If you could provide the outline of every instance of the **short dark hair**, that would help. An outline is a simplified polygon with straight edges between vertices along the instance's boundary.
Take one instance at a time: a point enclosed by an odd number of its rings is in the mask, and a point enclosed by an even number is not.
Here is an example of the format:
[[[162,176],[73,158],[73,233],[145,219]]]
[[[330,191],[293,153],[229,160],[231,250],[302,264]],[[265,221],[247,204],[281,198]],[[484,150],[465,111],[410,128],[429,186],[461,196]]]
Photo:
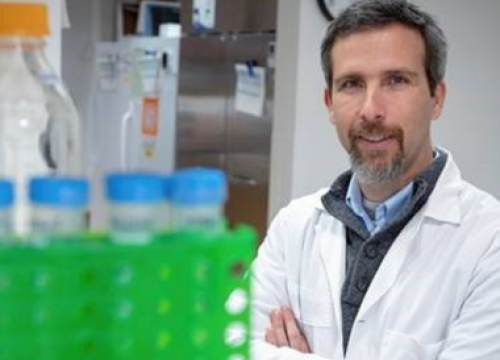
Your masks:
[[[400,24],[416,30],[421,34],[425,45],[425,70],[431,94],[433,95],[437,85],[444,78],[447,58],[447,43],[445,35],[433,16],[406,0],[360,0],[351,5],[343,11],[337,17],[328,27],[321,46],[321,57],[323,70],[328,87],[331,87],[333,78],[331,51],[337,39],[346,37],[352,34],[379,28],[394,24]]]

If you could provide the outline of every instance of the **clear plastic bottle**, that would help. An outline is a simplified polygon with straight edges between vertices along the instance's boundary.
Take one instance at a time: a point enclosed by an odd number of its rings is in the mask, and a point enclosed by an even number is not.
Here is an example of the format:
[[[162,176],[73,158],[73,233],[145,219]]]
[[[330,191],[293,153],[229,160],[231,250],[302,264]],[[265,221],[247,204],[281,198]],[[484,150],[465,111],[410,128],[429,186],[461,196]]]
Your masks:
[[[32,179],[29,184],[29,195],[32,207],[31,220],[31,228],[32,238],[36,241],[39,239],[45,239],[51,235],[71,235],[80,233],[86,230],[86,224],[85,213],[88,207],[89,199],[89,185],[87,181],[81,178],[59,177],[47,177],[36,177]]]
[[[8,242],[12,233],[12,206],[14,202],[14,189],[12,181],[4,179],[0,179],[0,242]]]
[[[171,225],[172,191],[172,176],[166,176],[163,180],[163,184],[164,204],[164,211],[162,223],[162,230],[166,231],[171,230]]]
[[[158,174],[134,173],[125,173],[121,174],[112,174],[107,177],[106,182],[106,187],[107,199],[109,203],[109,227],[111,235],[113,241],[121,244],[134,245],[146,244],[152,240],[155,233],[159,231],[163,228],[164,216],[164,184],[162,176]]]
[[[80,121],[73,102],[59,79],[48,63],[44,54],[45,43],[43,38],[48,35],[48,12],[45,4],[35,3],[0,2],[0,69],[0,176],[13,179],[17,198],[14,210],[14,229],[19,234],[25,234],[29,227],[29,210],[26,186],[30,177],[50,174],[65,175],[81,175],[82,158]]]
[[[171,182],[171,227],[175,230],[192,230],[213,233],[219,233],[225,229],[224,206],[227,196],[227,189],[225,174],[220,170],[205,168],[192,168],[177,171],[173,174]]]

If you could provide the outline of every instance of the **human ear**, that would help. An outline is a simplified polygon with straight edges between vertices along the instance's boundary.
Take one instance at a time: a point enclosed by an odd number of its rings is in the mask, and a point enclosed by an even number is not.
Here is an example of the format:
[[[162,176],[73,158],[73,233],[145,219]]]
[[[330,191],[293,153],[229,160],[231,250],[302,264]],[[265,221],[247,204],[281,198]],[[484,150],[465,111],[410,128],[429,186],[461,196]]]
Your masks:
[[[446,96],[446,87],[445,83],[442,81],[437,84],[437,85],[434,92],[433,98],[432,119],[434,120],[438,119],[441,115],[445,100]]]
[[[324,91],[324,103],[328,111],[329,116],[329,120],[331,124],[335,125],[336,121],[335,116],[335,114],[333,110],[331,94],[331,89],[328,87],[326,87]]]

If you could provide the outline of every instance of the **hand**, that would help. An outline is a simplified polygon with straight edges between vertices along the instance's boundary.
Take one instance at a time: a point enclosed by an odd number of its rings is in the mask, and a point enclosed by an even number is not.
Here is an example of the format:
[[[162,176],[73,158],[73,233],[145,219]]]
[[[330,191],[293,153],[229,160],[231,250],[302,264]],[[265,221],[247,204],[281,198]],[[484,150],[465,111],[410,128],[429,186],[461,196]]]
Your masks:
[[[271,327],[266,330],[265,340],[272,345],[279,347],[288,347],[303,353],[311,353],[309,346],[305,338],[301,332],[291,309],[286,307],[271,311],[270,321],[271,319]]]

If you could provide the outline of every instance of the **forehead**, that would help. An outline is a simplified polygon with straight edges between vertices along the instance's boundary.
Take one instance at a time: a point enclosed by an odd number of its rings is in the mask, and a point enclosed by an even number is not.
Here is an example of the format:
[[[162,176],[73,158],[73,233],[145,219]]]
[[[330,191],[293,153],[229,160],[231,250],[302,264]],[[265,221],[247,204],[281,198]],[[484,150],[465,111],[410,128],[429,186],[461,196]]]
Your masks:
[[[368,29],[345,36],[337,39],[331,51],[330,55],[332,60],[333,74],[336,75],[340,72],[350,71],[389,70],[393,68],[407,67],[415,71],[425,71],[425,44],[422,35],[416,30],[400,24],[392,24],[383,27],[372,29]]]

